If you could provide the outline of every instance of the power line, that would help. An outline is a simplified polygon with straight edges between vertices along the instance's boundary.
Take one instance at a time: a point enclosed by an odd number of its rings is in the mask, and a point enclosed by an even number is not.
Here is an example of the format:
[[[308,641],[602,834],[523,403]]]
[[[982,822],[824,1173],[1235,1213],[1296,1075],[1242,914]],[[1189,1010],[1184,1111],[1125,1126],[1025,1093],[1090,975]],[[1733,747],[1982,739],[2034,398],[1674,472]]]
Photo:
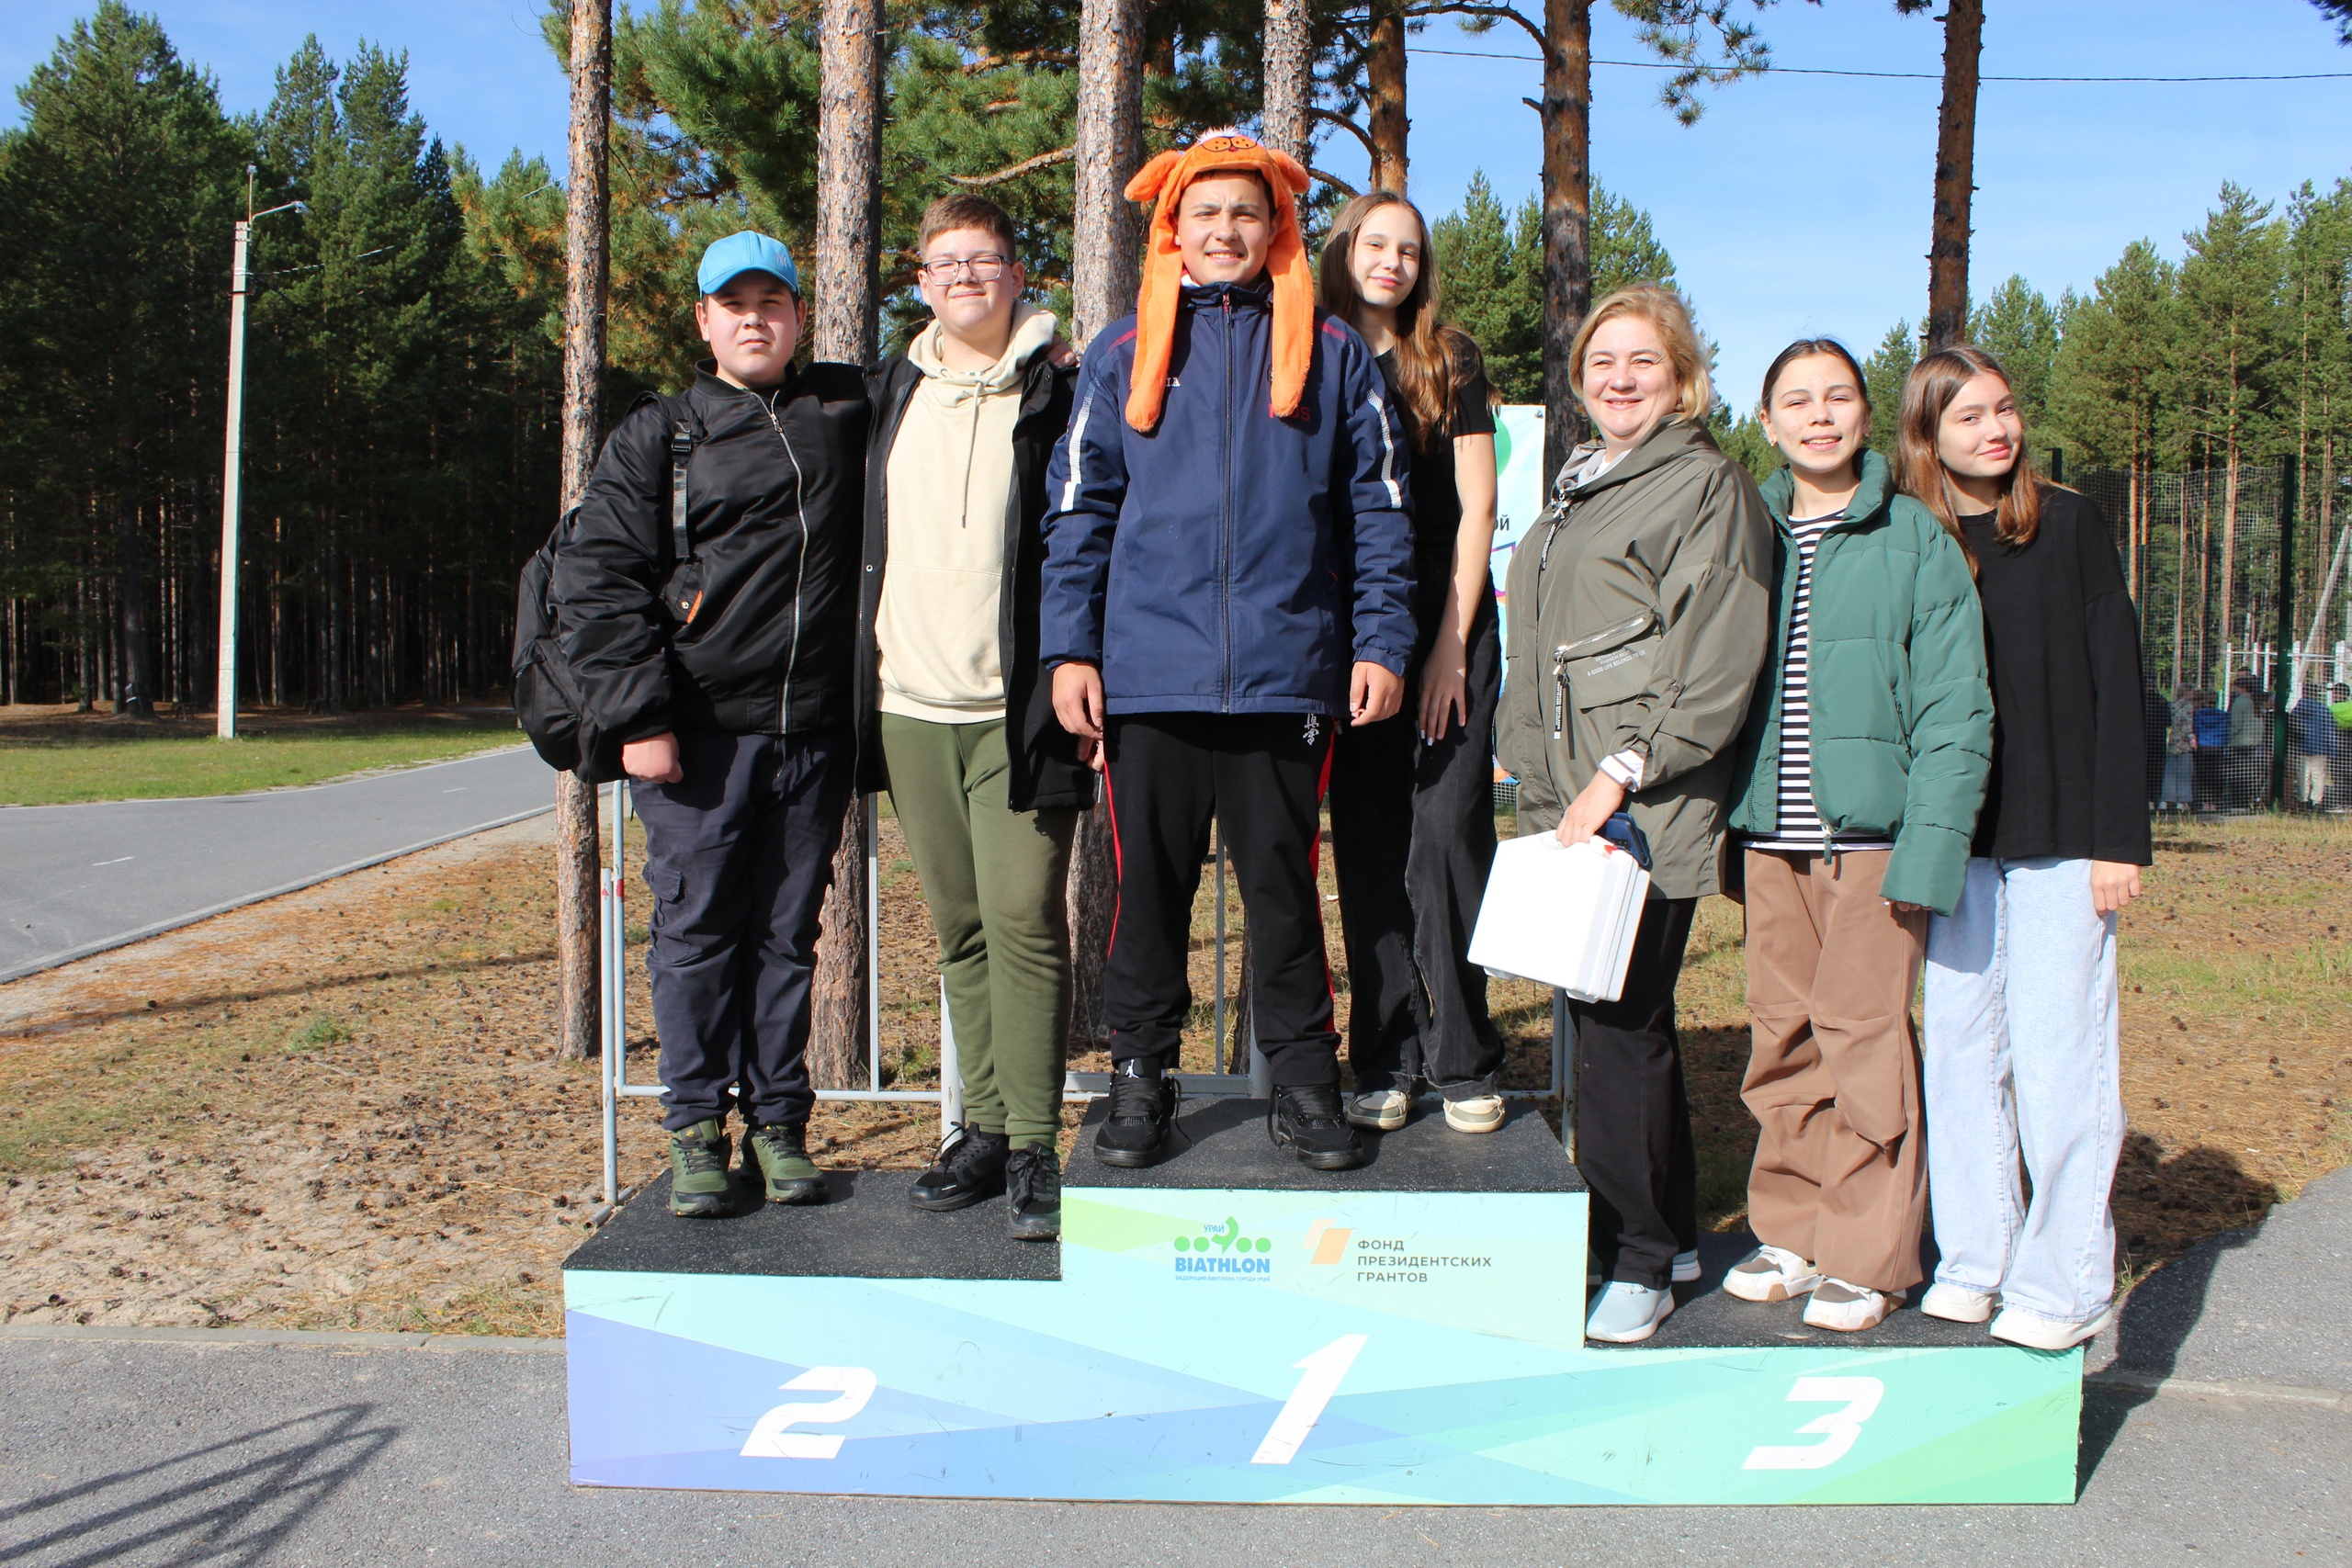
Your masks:
[[[2352,78],[2352,72],[2265,74],[2162,76],[2153,75],[1979,75],[1980,82],[2060,84],[2179,84],[2301,81]],[[1941,73],[1808,68],[1769,65],[1757,74],[1772,74],[1941,81]],[[1509,53],[1408,46],[1408,52],[1473,58],[1506,60],[1542,64],[1542,57]],[[1593,65],[1638,69],[1679,71],[1688,68],[1679,62],[1595,60]]]

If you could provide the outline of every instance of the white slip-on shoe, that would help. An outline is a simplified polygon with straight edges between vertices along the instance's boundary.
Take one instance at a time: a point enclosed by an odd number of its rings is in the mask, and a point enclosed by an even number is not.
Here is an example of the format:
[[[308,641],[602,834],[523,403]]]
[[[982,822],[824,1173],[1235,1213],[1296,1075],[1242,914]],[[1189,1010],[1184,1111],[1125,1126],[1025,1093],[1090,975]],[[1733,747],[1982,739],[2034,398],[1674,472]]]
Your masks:
[[[1695,1282],[1702,1277],[1702,1270],[1699,1253],[1695,1249],[1676,1254],[1672,1261],[1670,1277],[1673,1283]]]
[[[1930,1285],[1921,1299],[1919,1309],[1926,1315],[1960,1324],[1984,1324],[1993,1315],[1996,1293],[1979,1292],[1959,1285],[1939,1281]]]
[[[1815,1266],[1789,1250],[1763,1244],[1725,1275],[1723,1289],[1736,1298],[1756,1303],[1778,1303],[1814,1291],[1823,1279]]]
[[[1623,1281],[1611,1281],[1598,1296],[1589,1313],[1585,1332],[1586,1338],[1612,1343],[1634,1343],[1647,1339],[1676,1306],[1670,1290],[1647,1288]]]
[[[1402,1128],[1408,1118],[1411,1099],[1404,1092],[1394,1088],[1366,1092],[1351,1097],[1347,1103],[1346,1119],[1355,1126],[1386,1132]]]
[[[1859,1332],[1877,1326],[1904,1299],[1905,1292],[1884,1292],[1863,1287],[1853,1286],[1833,1278],[1823,1278],[1812,1292],[1802,1320],[1808,1326],[1842,1332]]]
[[[1505,1103],[1499,1095],[1487,1095],[1460,1100],[1447,1100],[1444,1105],[1444,1117],[1449,1129],[1466,1134],[1483,1134],[1494,1132],[1502,1125],[1505,1118]]]
[[[2049,1319],[2013,1306],[2005,1307],[1992,1322],[1990,1332],[1993,1337],[2022,1347],[2049,1351],[2064,1351],[2094,1337],[2113,1323],[2114,1311],[2111,1305],[2084,1323],[2073,1324]]]

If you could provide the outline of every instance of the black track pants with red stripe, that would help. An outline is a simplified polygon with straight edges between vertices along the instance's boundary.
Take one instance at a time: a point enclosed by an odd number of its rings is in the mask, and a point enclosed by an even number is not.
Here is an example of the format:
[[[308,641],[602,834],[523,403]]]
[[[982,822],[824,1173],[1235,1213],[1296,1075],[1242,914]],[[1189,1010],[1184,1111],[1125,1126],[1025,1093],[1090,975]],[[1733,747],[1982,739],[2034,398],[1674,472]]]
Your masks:
[[[1172,1070],[1193,998],[1188,973],[1192,913],[1215,821],[1227,846],[1242,895],[1255,982],[1251,1002],[1257,1034],[1277,1087],[1336,1085],[1339,1079],[1332,995],[1317,879],[1320,800],[1328,782],[1331,721],[1322,716],[1182,714],[1114,715],[1106,729],[1109,794],[1118,868],[1118,903],[1104,979],[1103,1007],[1114,1062],[1148,1058]]]

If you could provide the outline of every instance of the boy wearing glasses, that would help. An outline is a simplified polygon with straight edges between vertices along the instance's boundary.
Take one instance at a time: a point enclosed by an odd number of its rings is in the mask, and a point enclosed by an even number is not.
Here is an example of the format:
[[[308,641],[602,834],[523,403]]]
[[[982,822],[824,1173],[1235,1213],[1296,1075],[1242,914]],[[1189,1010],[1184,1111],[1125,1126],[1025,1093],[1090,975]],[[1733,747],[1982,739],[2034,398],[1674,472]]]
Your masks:
[[[1093,802],[1092,776],[1057,718],[1039,660],[1039,603],[1046,468],[1071,411],[1071,375],[1052,363],[1056,318],[1027,303],[1010,218],[985,197],[957,193],[933,202],[919,225],[919,289],[933,318],[873,375],[859,647],[861,789],[890,792],[934,925],[965,1091],[965,1115],[910,1192],[918,1209],[956,1211],[1005,1191],[1013,1237],[1047,1240],[1059,1235],[1058,1127],[1069,1009],[1070,961],[1064,885],[1078,814]]]

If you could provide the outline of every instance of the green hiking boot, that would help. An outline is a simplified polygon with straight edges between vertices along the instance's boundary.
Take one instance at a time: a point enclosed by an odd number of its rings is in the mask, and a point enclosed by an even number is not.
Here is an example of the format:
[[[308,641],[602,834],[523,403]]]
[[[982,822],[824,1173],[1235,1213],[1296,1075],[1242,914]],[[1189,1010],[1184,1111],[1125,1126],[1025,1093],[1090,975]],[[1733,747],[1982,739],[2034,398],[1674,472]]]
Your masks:
[[[747,1162],[755,1160],[763,1179],[767,1201],[792,1204],[823,1203],[830,1196],[823,1175],[806,1154],[806,1123],[785,1123],[756,1127],[746,1137]]]
[[[729,1171],[730,1143],[718,1120],[708,1119],[670,1134],[670,1161],[673,1179],[669,1201],[670,1213],[682,1217],[714,1217],[727,1214],[731,1207],[731,1184]]]

